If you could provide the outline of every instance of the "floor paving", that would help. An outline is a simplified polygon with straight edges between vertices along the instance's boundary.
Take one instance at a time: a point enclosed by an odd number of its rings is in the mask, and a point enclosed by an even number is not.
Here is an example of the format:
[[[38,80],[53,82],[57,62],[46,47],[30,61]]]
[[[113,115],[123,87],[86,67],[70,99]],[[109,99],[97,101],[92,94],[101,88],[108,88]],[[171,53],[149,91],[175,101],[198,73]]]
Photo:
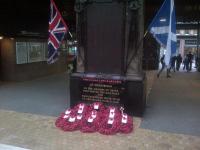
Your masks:
[[[17,146],[18,147],[35,150],[99,150],[103,150],[101,149],[110,150],[200,150],[200,137],[180,134],[176,134],[164,132],[159,132],[151,130],[140,128],[141,118],[134,118],[135,130],[130,134],[119,134],[111,136],[102,135],[98,133],[86,134],[78,131],[72,132],[64,132],[56,128],[54,124],[56,117],[44,116],[23,113],[19,113],[12,111],[0,110],[0,142],[4,144]]]
[[[57,111],[55,112],[51,110],[48,114],[48,110],[53,108],[53,106],[51,106],[47,109],[37,112],[39,109],[33,107],[39,106],[40,98],[37,94],[38,98],[34,105],[28,105],[28,107],[20,111],[19,109],[26,106],[13,107],[11,102],[6,103],[5,98],[3,101],[1,97],[7,98],[6,100],[14,100],[17,95],[20,97],[19,93],[23,90],[29,91],[25,89],[26,85],[30,89],[34,89],[32,93],[39,94],[35,91],[37,86],[42,86],[43,88],[39,88],[38,92],[47,87],[52,87],[56,84],[65,88],[66,85],[62,79],[62,75],[57,77],[45,78],[34,81],[14,84],[4,84],[0,86],[0,150],[7,150],[5,149],[1,149],[3,146],[15,150],[18,148],[37,150],[100,150],[109,150],[200,150],[200,136],[196,136],[188,134],[184,134],[162,130],[162,129],[157,130],[153,129],[150,125],[143,127],[143,123],[149,122],[155,116],[157,115],[148,110],[148,107],[153,108],[157,108],[156,102],[151,102],[154,94],[158,90],[155,90],[161,81],[170,83],[177,81],[172,78],[170,82],[163,77],[159,79],[155,79],[155,72],[148,72],[147,75],[148,80],[147,91],[148,103],[147,110],[150,114],[149,116],[145,115],[144,118],[140,118],[134,117],[134,123],[135,127],[133,132],[129,134],[118,134],[110,136],[102,135],[98,133],[86,134],[79,131],[71,132],[64,132],[55,127],[56,114],[60,114],[66,106],[66,101],[62,101],[62,97],[66,97],[66,93],[65,89],[57,90],[45,89],[46,93],[43,96],[53,91],[55,95],[59,95],[58,102],[60,112],[56,109],[52,109]],[[188,79],[192,78],[186,75],[184,79],[188,80],[190,85],[197,88],[200,86],[198,82],[193,82],[194,80],[199,81],[199,76],[193,76],[193,80]],[[8,89],[15,89],[16,86],[18,90],[14,96],[8,94]],[[54,101],[55,97],[51,99],[51,97],[50,95],[46,100],[52,105],[52,100]],[[181,74],[177,75],[174,75],[174,78],[180,78]],[[198,97],[195,92],[190,97]],[[44,101],[40,107],[46,106]],[[34,82],[33,87],[31,87],[31,82]],[[48,85],[44,85],[47,81]],[[170,122],[165,121],[170,125]],[[61,96],[57,93],[63,94]],[[21,103],[19,98],[18,102]],[[199,118],[192,118],[195,119]]]
[[[200,136],[200,96],[200,72],[190,72],[182,71],[173,73],[172,74],[172,78],[166,78],[165,73],[163,73],[161,77],[155,80],[151,93],[149,95],[149,99],[147,104],[147,108],[145,113],[141,127],[153,130],[160,131],[170,132],[175,133],[179,133]]]

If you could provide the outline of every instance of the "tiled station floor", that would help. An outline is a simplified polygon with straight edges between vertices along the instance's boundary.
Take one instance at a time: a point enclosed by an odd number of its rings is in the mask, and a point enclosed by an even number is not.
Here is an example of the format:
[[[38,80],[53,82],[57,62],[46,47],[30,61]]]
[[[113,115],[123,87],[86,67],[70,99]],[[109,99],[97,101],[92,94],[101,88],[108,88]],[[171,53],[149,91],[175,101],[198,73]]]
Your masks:
[[[188,80],[190,85],[189,88],[200,88],[200,74],[192,76],[192,80],[188,75],[190,74],[179,74],[181,73],[173,74],[173,78],[167,79],[163,76],[157,79],[154,72],[147,72],[148,83],[147,87],[148,91],[147,111],[143,118],[134,117],[135,131],[130,134],[118,134],[111,136],[100,135],[99,133],[85,134],[78,131],[74,132],[64,132],[56,128],[54,124],[57,115],[67,107],[68,103],[66,99],[68,92],[65,91],[67,79],[62,75],[55,76],[48,78],[44,78],[37,80],[20,83],[4,83],[0,85],[0,150],[21,150],[22,148],[26,149],[41,150],[95,150],[150,150],[200,150],[200,136],[191,134],[180,133],[173,132],[172,126],[169,131],[162,126],[158,126],[155,130],[151,125],[156,122],[160,121],[158,115],[154,114],[155,107],[159,107],[158,102],[151,99],[156,97],[156,91],[165,83],[171,84],[175,82],[179,79],[183,80],[183,81]],[[195,91],[190,95],[191,101],[193,97],[198,97],[199,95]],[[52,85],[60,87],[54,89]],[[29,102],[34,100],[30,98],[35,98],[35,102]],[[49,91],[53,96],[48,95]],[[12,106],[13,103],[19,106]],[[171,127],[171,122],[167,122]],[[169,117],[162,114],[165,118]],[[185,84],[181,84],[181,86],[186,86]],[[156,98],[160,98],[159,94]],[[197,106],[199,103],[195,101]],[[199,123],[199,119],[195,122]],[[166,88],[164,93],[167,93]],[[42,98],[45,101],[41,101]],[[156,119],[151,119],[153,117]]]

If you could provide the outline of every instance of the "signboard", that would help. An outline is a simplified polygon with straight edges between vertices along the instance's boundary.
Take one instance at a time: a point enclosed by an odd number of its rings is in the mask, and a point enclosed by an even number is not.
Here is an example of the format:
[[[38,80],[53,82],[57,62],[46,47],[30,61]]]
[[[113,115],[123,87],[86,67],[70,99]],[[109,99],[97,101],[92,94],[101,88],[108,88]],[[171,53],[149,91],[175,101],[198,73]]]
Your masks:
[[[197,45],[197,40],[195,39],[193,40],[185,40],[185,45]]]
[[[94,102],[94,101],[105,102],[110,103],[119,104],[124,94],[125,87],[124,86],[124,82],[121,80],[108,79],[94,78],[90,78],[86,77],[88,78],[82,78],[81,91],[81,98],[83,101],[87,101]]]

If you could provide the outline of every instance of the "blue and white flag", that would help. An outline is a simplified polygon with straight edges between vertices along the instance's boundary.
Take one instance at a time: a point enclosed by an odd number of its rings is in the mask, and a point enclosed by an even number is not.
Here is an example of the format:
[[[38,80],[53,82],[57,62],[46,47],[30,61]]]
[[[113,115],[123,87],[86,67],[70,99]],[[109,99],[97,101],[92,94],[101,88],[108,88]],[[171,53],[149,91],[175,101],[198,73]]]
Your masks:
[[[174,0],[165,0],[158,12],[151,23],[148,29],[153,35],[159,44],[165,48],[166,48],[165,58],[165,62],[168,67],[170,64],[170,58],[176,54],[176,20],[175,13]]]

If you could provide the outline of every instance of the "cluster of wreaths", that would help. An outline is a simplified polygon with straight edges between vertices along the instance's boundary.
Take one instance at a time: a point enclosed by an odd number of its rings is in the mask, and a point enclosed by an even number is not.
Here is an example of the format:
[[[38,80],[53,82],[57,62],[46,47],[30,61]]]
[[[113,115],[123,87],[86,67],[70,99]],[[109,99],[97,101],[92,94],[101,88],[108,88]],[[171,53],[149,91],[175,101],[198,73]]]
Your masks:
[[[87,133],[98,132],[102,134],[108,135],[112,135],[118,133],[129,133],[133,131],[133,118],[124,113],[123,114],[123,109],[119,109],[118,107],[109,106],[107,107],[103,105],[103,104],[99,102],[95,102],[95,103],[89,105],[82,103],[81,103],[77,105],[72,109],[68,109],[60,115],[57,119],[55,123],[56,127],[57,127],[64,131],[72,131],[79,130],[82,132]]]

